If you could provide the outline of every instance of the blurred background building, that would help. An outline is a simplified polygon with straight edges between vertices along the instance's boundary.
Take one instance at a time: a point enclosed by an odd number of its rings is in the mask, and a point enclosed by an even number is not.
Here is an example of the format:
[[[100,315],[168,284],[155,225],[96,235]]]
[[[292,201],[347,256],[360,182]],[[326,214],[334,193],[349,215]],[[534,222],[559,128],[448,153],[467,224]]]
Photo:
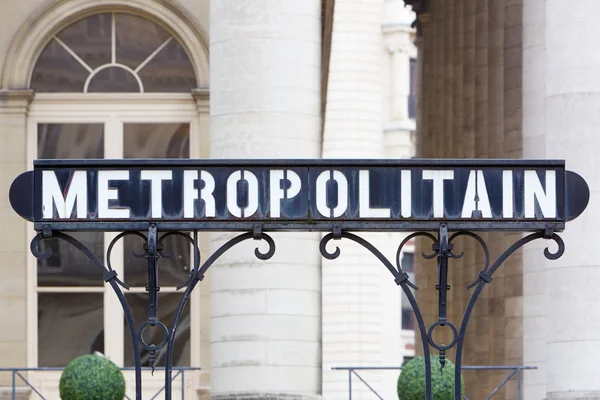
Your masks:
[[[234,0],[4,0],[0,2],[0,172],[1,187],[0,242],[0,322],[0,367],[62,367],[78,355],[100,351],[121,366],[133,366],[131,347],[119,303],[94,266],[65,243],[49,242],[54,254],[48,260],[34,260],[28,249],[34,231],[11,211],[7,200],[10,182],[38,158],[413,158],[417,79],[414,14],[401,0]],[[415,355],[413,316],[387,270],[360,248],[342,244],[343,257],[333,262],[323,261],[317,247],[320,234],[291,233],[276,236],[277,255],[267,263],[254,259],[249,245],[228,253],[196,290],[179,329],[174,365],[202,368],[186,372],[185,389],[188,398],[263,398],[268,392],[280,398],[347,398],[347,374],[331,370],[332,366],[398,365]],[[139,322],[146,314],[145,262],[132,256],[142,243],[128,238],[113,248],[112,266],[132,289],[126,295]],[[174,288],[188,276],[191,260],[188,244],[174,237],[165,244],[176,257],[160,262],[160,319],[169,322],[180,295]],[[58,371],[34,371],[25,375],[47,398],[57,398]],[[387,398],[394,398],[398,371],[368,373],[369,382]],[[74,235],[101,256],[114,234],[82,233]],[[403,234],[374,234],[370,237],[393,258]],[[222,233],[201,235],[203,260],[228,237]],[[162,387],[162,373],[144,375],[146,399]],[[406,270],[412,270],[414,245],[401,258]],[[10,373],[3,373],[0,380],[5,396],[10,392]],[[19,382],[22,399],[32,392]],[[133,373],[127,372],[129,394],[133,388]],[[164,354],[157,354],[158,366],[164,365]]]
[[[561,259],[549,262],[542,257],[544,243],[530,244],[506,263],[478,301],[467,335],[464,363],[470,365],[533,365],[539,369],[527,372],[523,383],[526,400],[600,398],[600,382],[597,378],[600,313],[595,296],[600,269],[593,255],[596,237],[592,229],[600,211],[596,200],[600,115],[600,60],[598,52],[600,1],[585,0],[1,0],[0,5],[0,213],[0,322],[0,367],[63,366],[77,355],[100,351],[122,366],[133,365],[119,303],[90,264],[63,244],[53,243],[54,256],[42,262],[34,259],[27,248],[34,232],[8,207],[8,185],[37,158],[122,158],[147,157],[222,158],[472,158],[560,158],[587,180],[593,196],[585,215],[569,225],[563,236],[568,249]],[[412,316],[388,272],[363,250],[341,243],[342,258],[324,262],[317,248],[320,234],[292,233],[276,236],[277,254],[267,263],[252,258],[252,248],[241,246],[224,257],[194,294],[177,342],[175,365],[203,368],[185,375],[188,398],[255,399],[264,397],[346,399],[347,375],[330,367],[396,365],[420,353],[420,343],[414,341]],[[483,252],[467,239],[457,243],[466,256],[450,263],[449,319],[460,321],[469,293],[465,288],[482,268]],[[115,247],[112,265],[132,288],[127,296],[137,316],[145,313],[144,266],[130,254],[141,245],[132,238]],[[168,245],[177,256],[161,264],[161,319],[168,320],[178,295],[175,288],[190,271],[190,254],[185,244],[174,239]],[[427,249],[418,241],[402,257],[403,266],[413,268],[425,321],[432,324],[437,302],[435,265],[413,255]],[[468,398],[481,400],[503,379],[499,374],[464,372]],[[364,375],[386,400],[394,398],[397,372],[378,372]],[[55,397],[59,373],[47,371],[27,374],[39,389]],[[374,234],[366,235],[392,258],[403,235]],[[77,237],[101,255],[113,234],[81,234]],[[520,235],[487,235],[493,259]],[[228,236],[208,233],[201,238],[204,258]],[[162,386],[162,377],[145,375],[147,397]],[[496,395],[512,399],[515,381]],[[10,373],[0,375],[4,389],[10,384]],[[355,398],[372,398],[366,393],[354,392]]]

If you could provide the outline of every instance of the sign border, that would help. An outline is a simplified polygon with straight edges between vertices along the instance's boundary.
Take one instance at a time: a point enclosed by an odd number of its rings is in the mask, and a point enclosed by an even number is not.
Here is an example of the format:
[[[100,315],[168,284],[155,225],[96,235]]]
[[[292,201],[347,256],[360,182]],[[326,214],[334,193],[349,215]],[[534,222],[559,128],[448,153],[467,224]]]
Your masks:
[[[238,232],[259,229],[266,231],[294,231],[329,232],[335,229],[358,231],[394,231],[399,232],[436,231],[441,223],[445,223],[450,231],[468,230],[473,231],[522,231],[527,232],[545,230],[550,228],[557,232],[565,230],[565,223],[572,219],[567,216],[566,209],[569,205],[567,189],[567,177],[576,176],[574,186],[580,187],[579,179],[584,184],[587,191],[584,208],[579,205],[575,208],[582,212],[589,201],[589,189],[582,178],[577,174],[565,169],[565,160],[551,159],[434,159],[423,158],[403,159],[157,159],[143,158],[138,159],[40,159],[33,162],[33,172],[41,169],[112,168],[137,168],[158,169],[167,167],[192,168],[217,167],[241,168],[246,167],[282,168],[307,167],[327,168],[344,167],[358,168],[363,167],[384,168],[388,167],[444,169],[461,168],[550,168],[563,170],[562,196],[557,197],[557,205],[565,209],[565,220],[522,220],[508,219],[503,221],[491,220],[448,220],[442,219],[430,220],[388,221],[376,218],[366,218],[358,220],[264,220],[172,221],[159,219],[148,221],[125,220],[121,221],[32,221],[35,230],[41,231],[45,228],[62,231],[147,231],[152,224],[158,226],[160,230],[201,231],[229,231]],[[34,198],[35,203],[41,199]]]

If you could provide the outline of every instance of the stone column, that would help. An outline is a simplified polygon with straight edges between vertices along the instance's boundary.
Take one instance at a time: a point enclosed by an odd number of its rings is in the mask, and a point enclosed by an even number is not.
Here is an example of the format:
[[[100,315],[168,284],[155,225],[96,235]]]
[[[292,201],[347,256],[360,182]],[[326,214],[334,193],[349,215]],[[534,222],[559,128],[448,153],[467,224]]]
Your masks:
[[[404,44],[404,48],[397,48],[391,47],[389,50],[392,56],[392,65],[393,71],[391,84],[393,88],[392,95],[392,111],[391,120],[408,120],[408,102],[410,83],[410,57],[407,50],[408,44]],[[407,41],[410,40],[409,34],[407,31],[406,37]]]
[[[321,153],[320,81],[321,55],[321,5],[319,0],[288,1],[272,0],[211,0],[210,5],[210,85],[211,131],[210,156],[214,158],[318,158]],[[224,255],[211,271],[211,395],[213,399],[300,399],[317,397],[321,390],[321,305],[320,254],[318,250],[318,234],[287,233],[283,235],[273,235],[277,246],[276,254],[270,261],[259,261],[253,255],[258,242],[243,243]],[[231,236],[215,234],[212,238],[213,251]]]
[[[546,385],[547,389],[547,399],[585,399],[600,398],[600,382],[598,378],[600,317],[597,283],[600,279],[600,263],[596,256],[597,240],[597,222],[600,217],[600,182],[596,175],[600,167],[598,126],[600,126],[600,90],[598,49],[600,2],[593,0],[570,1],[546,0],[545,5],[545,139],[546,158],[566,158],[567,168],[579,172],[588,183],[591,193],[590,203],[582,216],[569,224],[562,236],[566,244],[566,251],[563,257],[553,262],[546,262],[546,295],[547,343],[545,351],[548,356]]]
[[[381,56],[383,49],[382,22],[383,0],[337,0],[335,6],[323,150],[323,158],[379,158],[383,157],[384,143],[382,121],[383,98],[381,80]],[[364,366],[381,365],[385,333],[383,319],[388,312],[400,313],[400,301],[395,304],[384,303],[383,287],[395,286],[392,276],[379,261],[365,249],[347,240],[334,243],[341,249],[341,257],[332,261],[324,261],[322,266],[323,304],[323,396],[328,399],[346,399],[348,395],[348,375],[342,372],[329,370],[330,366]],[[383,374],[362,372],[361,375],[380,393],[383,386]],[[360,234],[380,248],[385,248],[386,237],[380,234]],[[356,383],[353,387],[353,397],[367,391]],[[395,386],[393,381],[384,384],[389,387]],[[387,255],[394,254],[392,249],[388,247]]]
[[[547,358],[553,364],[553,355],[547,354],[546,345],[548,330],[546,324],[546,307],[545,303],[547,295],[546,266],[543,256],[544,242],[529,243],[523,251],[523,365],[536,365],[537,370],[526,371],[524,375],[524,398],[534,400],[543,400],[546,395]],[[544,60],[545,32],[545,0],[525,0],[523,6],[523,110],[522,128],[523,136],[523,158],[546,158],[546,137],[544,104],[545,104]]]

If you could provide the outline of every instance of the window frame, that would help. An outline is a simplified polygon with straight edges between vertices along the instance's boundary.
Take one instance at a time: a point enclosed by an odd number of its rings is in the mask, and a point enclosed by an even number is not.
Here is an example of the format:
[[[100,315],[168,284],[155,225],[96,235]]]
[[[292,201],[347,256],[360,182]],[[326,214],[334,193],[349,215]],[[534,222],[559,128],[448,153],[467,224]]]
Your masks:
[[[104,123],[104,158],[122,158],[123,150],[123,123],[188,123],[190,135],[189,158],[203,158],[208,156],[208,149],[202,149],[201,143],[208,143],[208,108],[199,107],[192,94],[178,93],[42,93],[36,95],[30,107],[27,119],[27,159],[30,166],[37,157],[37,124],[50,123]],[[32,255],[28,255],[27,264],[27,329],[28,367],[38,367],[38,293],[44,292],[93,293],[104,293],[104,307],[105,354],[121,367],[123,365],[125,332],[122,315],[122,308],[116,296],[108,284],[94,288],[86,287],[37,287],[37,260]],[[191,325],[190,330],[190,366],[199,366],[201,362],[200,348],[201,344],[201,295],[199,289],[192,293],[190,304]],[[119,242],[113,249],[113,268],[122,275],[123,267],[123,241]],[[104,249],[118,233],[104,233]],[[35,235],[32,224],[28,223],[27,247]],[[176,292],[174,287],[161,287],[161,292]],[[135,287],[130,292],[144,292],[143,288]],[[172,321],[162,321],[168,325]]]
[[[166,26],[154,20],[135,13],[124,10],[119,12],[115,11],[93,13],[82,17],[54,33],[47,41],[39,53],[31,71],[28,88],[34,86],[34,80],[37,63],[43,55],[45,51],[52,42],[69,55],[71,60],[76,62],[81,68],[88,71],[88,75],[84,83],[82,90],[77,92],[67,91],[63,92],[41,91],[38,93],[82,93],[86,94],[90,93],[181,93],[181,92],[170,90],[153,90],[146,92],[145,87],[140,71],[155,60],[160,53],[174,41],[186,55],[189,63],[189,67],[194,71],[194,65],[191,57],[189,53],[173,31]],[[157,46],[135,69],[117,60],[117,41],[116,22],[117,14],[128,15],[145,20],[163,30],[169,37]],[[110,61],[93,67],[74,49],[59,37],[63,31],[68,29],[72,25],[98,14],[109,14],[111,17],[110,27],[111,31],[110,56]],[[111,68],[116,68],[125,71],[133,77],[136,82],[138,87],[138,91],[116,92],[118,91],[97,92],[95,91],[89,92],[89,87],[96,76],[101,72]],[[195,86],[198,86],[198,76],[194,73]]]

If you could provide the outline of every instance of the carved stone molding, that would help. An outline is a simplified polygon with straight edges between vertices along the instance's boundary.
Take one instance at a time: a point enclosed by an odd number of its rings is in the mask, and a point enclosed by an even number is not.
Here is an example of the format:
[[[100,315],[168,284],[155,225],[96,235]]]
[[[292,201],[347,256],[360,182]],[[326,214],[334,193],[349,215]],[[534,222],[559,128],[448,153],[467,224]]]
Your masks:
[[[209,113],[209,108],[210,92],[208,88],[198,88],[192,90],[191,93],[195,100],[198,108],[199,113]]]
[[[34,97],[34,92],[31,90],[0,90],[0,114],[26,114],[29,108],[29,106]]]

